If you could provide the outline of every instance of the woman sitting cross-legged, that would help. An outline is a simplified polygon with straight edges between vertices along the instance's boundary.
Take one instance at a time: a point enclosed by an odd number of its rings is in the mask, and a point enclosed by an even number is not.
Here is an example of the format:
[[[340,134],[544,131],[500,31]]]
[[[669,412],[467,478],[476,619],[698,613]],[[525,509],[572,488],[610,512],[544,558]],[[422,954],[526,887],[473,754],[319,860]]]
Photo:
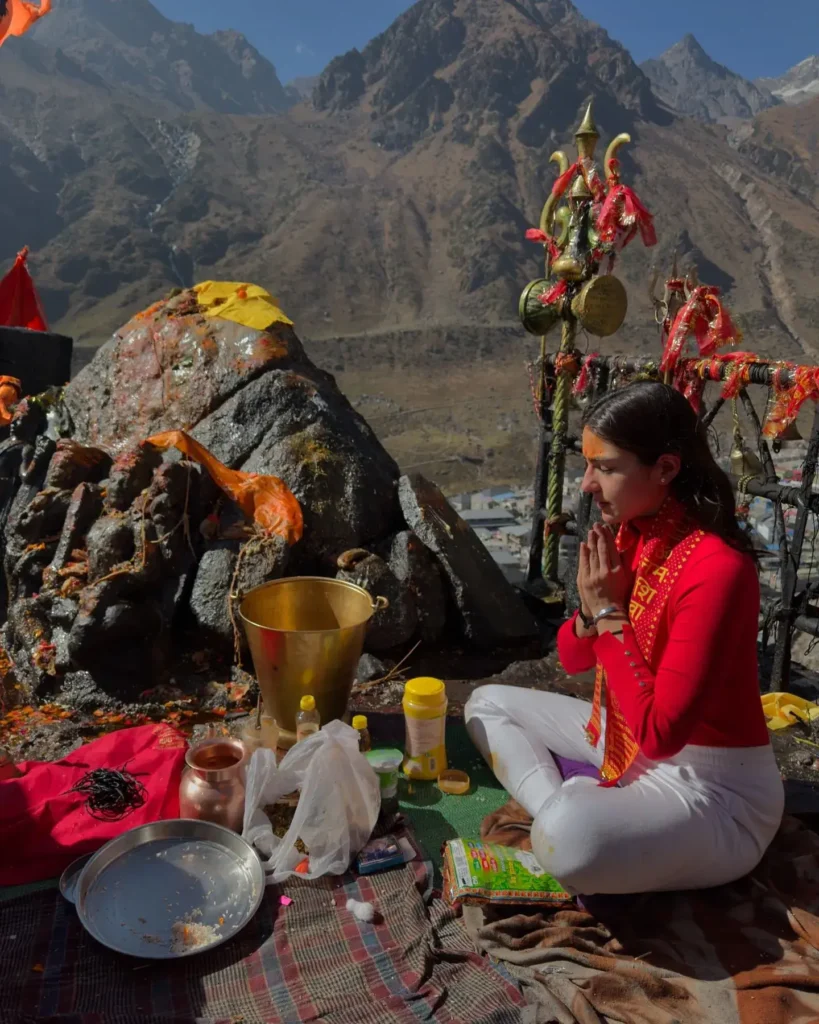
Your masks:
[[[578,581],[581,609],[558,633],[558,652],[568,674],[596,669],[594,704],[561,695],[490,684],[477,690],[465,707],[469,733],[507,790],[533,816],[532,847],[539,864],[574,894],[618,894],[711,887],[735,880],[755,868],[779,828],[785,797],[762,710],[757,670],[757,642],[760,589],[750,542],[737,524],[731,485],[709,451],[706,434],[684,396],[661,383],[637,382],[605,396],[584,417],[583,446],[586,468],[581,489],[595,498],[603,517],[580,547]],[[563,758],[591,763],[597,777],[579,776],[564,782],[557,763]]]

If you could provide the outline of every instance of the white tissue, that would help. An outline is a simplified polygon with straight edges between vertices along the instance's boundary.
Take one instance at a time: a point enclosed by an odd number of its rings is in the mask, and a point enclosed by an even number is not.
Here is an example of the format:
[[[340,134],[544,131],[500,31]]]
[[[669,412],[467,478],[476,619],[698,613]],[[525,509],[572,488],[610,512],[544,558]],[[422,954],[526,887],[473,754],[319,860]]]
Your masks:
[[[366,902],[360,902],[351,898],[347,900],[346,908],[358,921],[369,923],[373,922],[375,917],[375,909],[372,903]]]

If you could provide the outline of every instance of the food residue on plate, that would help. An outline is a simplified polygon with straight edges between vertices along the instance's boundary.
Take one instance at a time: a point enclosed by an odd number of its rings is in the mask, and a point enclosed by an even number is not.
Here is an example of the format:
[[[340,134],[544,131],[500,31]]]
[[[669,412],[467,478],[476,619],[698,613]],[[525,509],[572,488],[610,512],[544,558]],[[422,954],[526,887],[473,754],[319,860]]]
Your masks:
[[[197,922],[183,921],[177,921],[172,926],[172,932],[171,953],[180,954],[211,944],[220,938],[218,930],[212,926]]]

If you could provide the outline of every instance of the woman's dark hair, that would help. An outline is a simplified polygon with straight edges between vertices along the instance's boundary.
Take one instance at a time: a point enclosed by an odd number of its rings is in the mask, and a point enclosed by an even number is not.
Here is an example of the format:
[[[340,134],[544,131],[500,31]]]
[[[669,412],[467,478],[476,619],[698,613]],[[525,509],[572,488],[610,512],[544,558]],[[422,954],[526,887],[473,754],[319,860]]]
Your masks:
[[[662,383],[654,381],[638,381],[608,393],[588,410],[583,419],[583,426],[608,443],[634,454],[645,466],[653,466],[663,454],[674,454],[680,457],[682,468],[672,484],[672,493],[687,509],[699,527],[717,535],[736,550],[753,555],[754,551],[750,537],[743,531],[736,519],[736,508],[733,491],[728,477],[717,464],[709,447],[707,433],[688,401],[681,393]]]

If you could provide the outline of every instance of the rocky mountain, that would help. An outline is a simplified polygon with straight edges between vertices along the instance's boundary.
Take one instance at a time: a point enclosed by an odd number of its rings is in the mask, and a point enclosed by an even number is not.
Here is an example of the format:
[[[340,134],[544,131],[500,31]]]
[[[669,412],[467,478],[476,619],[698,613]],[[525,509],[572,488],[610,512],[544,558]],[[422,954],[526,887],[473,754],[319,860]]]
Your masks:
[[[166,95],[149,104],[138,90],[115,87],[79,53],[30,39],[12,40],[3,47],[0,116],[0,189],[15,200],[0,205],[0,260],[27,243],[33,248],[31,264],[52,319],[85,346],[99,346],[131,313],[171,288],[207,278],[254,279],[277,294],[317,363],[335,372],[404,469],[419,468],[449,486],[499,482],[530,473],[533,431],[526,363],[535,357],[537,344],[523,336],[516,319],[519,290],[542,270],[542,252],[523,238],[526,228],[536,223],[556,172],[548,157],[560,145],[572,152],[572,134],[588,101],[593,98],[602,146],[617,132],[629,131],[634,144],[621,150],[624,175],[654,213],[661,244],[651,252],[634,243],[618,267],[630,293],[629,320],[605,351],[656,351],[657,335],[647,286],[652,265],[669,268],[673,251],[699,264],[702,279],[722,286],[752,348],[787,358],[814,359],[815,280],[819,270],[819,212],[810,195],[784,186],[776,165],[766,161],[764,131],[754,151],[737,149],[723,128],[675,116],[656,99],[649,80],[624,49],[566,0],[419,0],[379,38],[330,62],[307,101],[280,115],[239,116],[202,108],[183,110]],[[119,0],[95,0],[95,5],[119,13]]]
[[[766,111],[755,120],[739,144],[739,151],[758,167],[784,181],[795,192],[815,203],[819,195],[819,95],[799,104],[782,106]]]
[[[294,103],[310,99],[313,91],[320,77],[316,75],[317,76],[297,77],[285,84],[285,91]]]
[[[726,118],[750,118],[780,101],[759,83],[755,84],[711,59],[693,35],[689,33],[658,58],[644,62],[640,66],[651,82],[654,91],[661,100],[674,110],[707,121],[720,121]]]
[[[759,78],[756,83],[759,87],[766,90],[787,104],[797,104],[803,102],[819,95],[819,55],[814,55],[805,59],[778,78]]]
[[[203,110],[240,114],[265,114],[285,109],[292,104],[272,65],[237,31],[223,31],[208,35],[199,34],[191,25],[169,21],[147,0],[59,0],[49,16],[40,20],[30,35],[34,41],[67,57],[87,79],[94,79],[115,93],[130,94],[186,110]]]

